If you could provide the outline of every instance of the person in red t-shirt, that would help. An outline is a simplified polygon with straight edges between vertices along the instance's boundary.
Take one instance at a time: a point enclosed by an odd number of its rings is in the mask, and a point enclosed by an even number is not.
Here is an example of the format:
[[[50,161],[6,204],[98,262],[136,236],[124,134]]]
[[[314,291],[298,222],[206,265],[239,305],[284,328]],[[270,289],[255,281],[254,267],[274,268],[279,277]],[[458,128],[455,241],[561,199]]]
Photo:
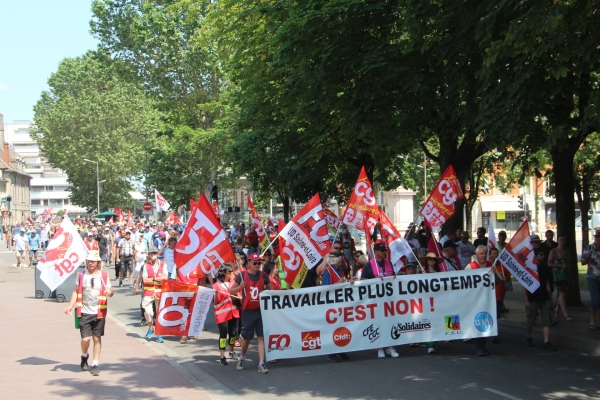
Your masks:
[[[248,234],[247,235],[247,242],[249,247],[248,254],[259,253],[259,238],[254,226],[255,225],[250,225],[250,230]]]

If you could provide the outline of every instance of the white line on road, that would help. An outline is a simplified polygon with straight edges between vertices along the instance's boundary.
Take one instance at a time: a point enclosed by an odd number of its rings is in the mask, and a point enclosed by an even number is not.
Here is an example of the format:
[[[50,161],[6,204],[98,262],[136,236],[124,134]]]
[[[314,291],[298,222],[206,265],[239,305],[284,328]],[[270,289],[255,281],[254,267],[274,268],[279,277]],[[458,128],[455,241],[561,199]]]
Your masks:
[[[509,399],[514,400],[523,400],[521,399],[508,394],[498,391],[494,389],[488,388],[484,388],[484,390],[491,392]]]

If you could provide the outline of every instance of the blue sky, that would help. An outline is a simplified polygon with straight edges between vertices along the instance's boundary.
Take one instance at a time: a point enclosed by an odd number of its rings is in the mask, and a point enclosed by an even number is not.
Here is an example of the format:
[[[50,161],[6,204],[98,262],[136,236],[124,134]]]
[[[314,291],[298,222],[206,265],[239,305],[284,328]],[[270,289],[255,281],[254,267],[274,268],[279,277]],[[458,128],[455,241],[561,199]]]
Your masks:
[[[83,54],[88,50],[96,48],[97,42],[90,34],[89,22],[91,18],[91,0],[0,0],[0,50],[2,55],[0,59],[0,111],[4,116],[4,123],[10,123],[15,120],[33,120],[33,107],[38,100],[42,91],[47,90],[47,81],[52,72],[56,71],[61,60],[67,57],[75,57]]]

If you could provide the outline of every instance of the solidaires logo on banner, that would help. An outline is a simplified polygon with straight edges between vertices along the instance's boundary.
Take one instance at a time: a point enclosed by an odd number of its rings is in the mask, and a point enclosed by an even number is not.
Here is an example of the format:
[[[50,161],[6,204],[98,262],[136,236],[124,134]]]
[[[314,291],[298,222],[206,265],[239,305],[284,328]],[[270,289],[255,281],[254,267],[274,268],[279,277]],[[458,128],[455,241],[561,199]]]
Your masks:
[[[409,275],[362,281],[357,282],[353,285],[347,283],[288,291],[263,291],[260,300],[265,337],[269,338],[267,359],[291,358],[336,353],[342,351],[353,351],[413,343],[419,343],[440,340],[473,338],[497,335],[496,308],[494,281],[489,269],[479,269],[435,274]]]

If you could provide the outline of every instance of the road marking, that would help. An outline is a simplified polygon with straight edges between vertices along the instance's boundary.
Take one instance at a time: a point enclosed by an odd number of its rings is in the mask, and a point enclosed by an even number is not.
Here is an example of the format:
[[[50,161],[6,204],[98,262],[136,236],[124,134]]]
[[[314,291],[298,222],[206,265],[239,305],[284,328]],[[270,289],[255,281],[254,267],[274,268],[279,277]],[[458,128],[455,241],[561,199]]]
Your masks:
[[[484,388],[484,390],[491,392],[509,399],[514,400],[523,400],[519,398],[513,396],[494,389],[488,388]]]

